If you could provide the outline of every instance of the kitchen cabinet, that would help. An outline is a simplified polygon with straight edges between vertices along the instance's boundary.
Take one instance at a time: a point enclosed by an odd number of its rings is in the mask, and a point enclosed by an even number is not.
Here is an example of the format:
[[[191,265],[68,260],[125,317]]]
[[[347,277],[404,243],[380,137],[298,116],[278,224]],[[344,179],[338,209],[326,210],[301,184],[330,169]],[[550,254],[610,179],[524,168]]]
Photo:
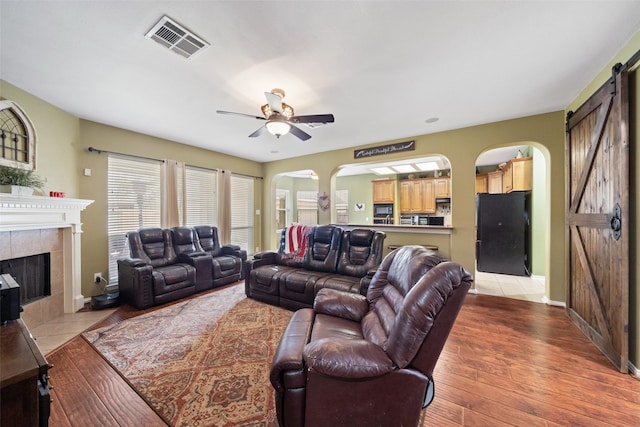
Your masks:
[[[373,203],[394,203],[395,199],[395,193],[396,181],[391,179],[386,179],[382,180],[376,180],[372,181],[373,185]]]
[[[488,191],[488,174],[484,173],[486,174],[477,174],[476,177],[475,192],[478,193],[487,193]]]
[[[506,193],[513,191],[528,191],[532,190],[532,160],[531,156],[526,158],[516,158],[509,161],[504,171],[503,192]]]
[[[450,185],[450,177],[442,177],[438,178],[433,178],[435,198],[448,198],[451,196]]]
[[[487,173],[487,187],[488,193],[494,194],[503,193],[503,171],[495,171]]]
[[[419,213],[422,206],[422,188],[420,180],[402,180],[400,183],[400,213]]]
[[[412,179],[400,181],[400,213],[433,213],[436,211],[435,196],[435,187],[433,179]]]

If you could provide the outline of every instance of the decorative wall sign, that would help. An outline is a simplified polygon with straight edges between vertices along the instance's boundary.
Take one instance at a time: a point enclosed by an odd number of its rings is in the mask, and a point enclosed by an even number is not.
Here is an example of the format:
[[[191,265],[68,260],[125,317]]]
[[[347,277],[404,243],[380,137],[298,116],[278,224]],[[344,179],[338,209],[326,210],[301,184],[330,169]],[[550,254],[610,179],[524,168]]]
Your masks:
[[[330,205],[330,198],[326,193],[322,193],[324,194],[318,197],[318,206],[321,211],[326,211],[329,209]]]
[[[385,155],[405,151],[410,151],[415,150],[415,141],[411,140],[413,141],[409,141],[398,143],[390,144],[382,146],[368,148],[364,149],[354,150],[354,159],[356,159],[380,155]]]
[[[365,204],[363,203],[355,203],[354,208],[355,211],[364,211],[365,209]]]

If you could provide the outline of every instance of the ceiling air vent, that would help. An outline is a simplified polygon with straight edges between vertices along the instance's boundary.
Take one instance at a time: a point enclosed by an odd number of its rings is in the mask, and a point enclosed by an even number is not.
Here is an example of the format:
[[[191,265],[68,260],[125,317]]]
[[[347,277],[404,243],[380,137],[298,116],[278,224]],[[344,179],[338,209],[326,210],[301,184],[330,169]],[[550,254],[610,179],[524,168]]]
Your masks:
[[[154,40],[164,46],[185,58],[189,58],[210,45],[201,38],[167,16],[163,16],[158,23],[154,25],[144,37]]]

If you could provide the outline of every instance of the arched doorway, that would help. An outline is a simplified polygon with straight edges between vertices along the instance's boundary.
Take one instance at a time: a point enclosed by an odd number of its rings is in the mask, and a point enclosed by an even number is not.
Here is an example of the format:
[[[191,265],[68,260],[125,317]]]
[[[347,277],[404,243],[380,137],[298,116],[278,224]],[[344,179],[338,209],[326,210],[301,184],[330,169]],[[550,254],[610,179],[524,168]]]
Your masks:
[[[547,149],[534,143],[504,146],[483,151],[476,161],[476,271],[475,292],[536,302],[549,302],[548,297],[548,220],[550,216],[548,199],[550,190],[548,156],[542,151]]]

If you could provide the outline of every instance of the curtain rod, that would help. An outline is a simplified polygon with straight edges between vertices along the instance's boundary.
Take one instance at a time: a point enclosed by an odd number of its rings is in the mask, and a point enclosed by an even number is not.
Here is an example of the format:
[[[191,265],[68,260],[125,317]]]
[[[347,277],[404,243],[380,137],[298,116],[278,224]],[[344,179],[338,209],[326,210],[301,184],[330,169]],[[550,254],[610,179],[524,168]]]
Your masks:
[[[260,179],[264,179],[264,177],[256,176],[245,174],[233,172],[231,171],[220,170],[218,171],[222,173],[226,173],[230,172],[233,175],[245,177],[249,178]]]
[[[88,147],[87,151],[91,152],[95,152],[99,154],[105,153],[109,154],[113,154],[132,157],[137,158],[156,161],[164,163],[164,160],[147,157],[116,152],[112,151],[99,149],[92,147]],[[201,166],[193,165],[189,165],[185,164],[185,165],[218,172],[224,173],[226,171],[213,168],[209,168]],[[240,173],[230,172],[234,175],[242,176],[250,178],[259,179],[263,179],[263,177],[255,176]]]
[[[156,161],[164,163],[164,160],[147,157],[122,153],[106,150],[97,149],[93,147],[88,147],[87,151],[91,152],[95,152],[99,154],[105,153],[109,154],[113,154],[131,157],[143,159]]]

